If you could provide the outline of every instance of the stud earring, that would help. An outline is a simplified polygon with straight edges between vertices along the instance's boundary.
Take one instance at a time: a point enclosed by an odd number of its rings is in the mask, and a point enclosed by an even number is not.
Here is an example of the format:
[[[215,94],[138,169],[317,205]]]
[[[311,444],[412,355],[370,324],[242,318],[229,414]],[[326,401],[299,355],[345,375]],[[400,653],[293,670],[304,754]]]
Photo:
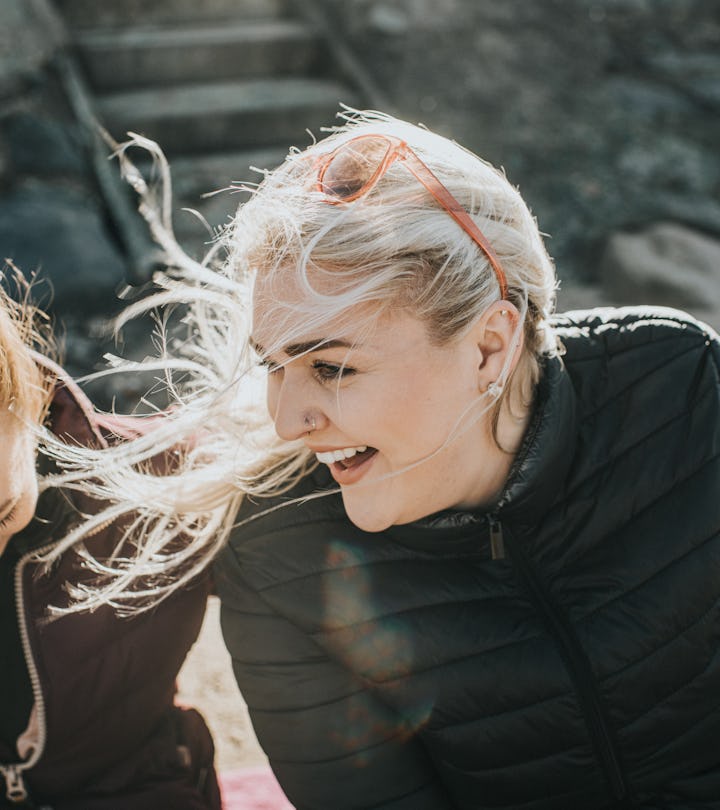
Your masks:
[[[503,385],[498,383],[495,381],[488,384],[487,388],[487,392],[494,400],[500,397],[503,391]]]

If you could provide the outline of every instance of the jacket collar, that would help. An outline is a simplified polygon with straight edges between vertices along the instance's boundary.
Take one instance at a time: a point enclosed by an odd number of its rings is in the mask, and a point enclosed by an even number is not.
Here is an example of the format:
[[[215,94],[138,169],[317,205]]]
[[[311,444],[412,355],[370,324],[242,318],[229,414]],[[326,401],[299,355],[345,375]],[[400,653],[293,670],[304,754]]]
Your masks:
[[[561,357],[554,356],[546,358],[536,393],[533,413],[523,442],[513,465],[505,488],[494,511],[502,517],[533,524],[555,501],[563,490],[562,485],[573,462],[578,439],[579,423],[578,403],[573,383]]]

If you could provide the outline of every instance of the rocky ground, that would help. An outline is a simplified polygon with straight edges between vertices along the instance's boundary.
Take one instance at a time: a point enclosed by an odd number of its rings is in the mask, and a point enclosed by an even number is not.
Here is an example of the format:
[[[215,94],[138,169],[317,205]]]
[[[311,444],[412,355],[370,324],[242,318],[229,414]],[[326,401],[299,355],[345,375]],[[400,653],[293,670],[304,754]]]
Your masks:
[[[223,643],[219,623],[219,603],[216,597],[211,597],[200,637],[192,649],[180,674],[178,699],[185,704],[198,708],[206,719],[215,739],[216,749],[216,766],[222,771],[254,766],[267,761],[257,742],[249,720],[246,707],[237,687],[233,674],[229,655]]]

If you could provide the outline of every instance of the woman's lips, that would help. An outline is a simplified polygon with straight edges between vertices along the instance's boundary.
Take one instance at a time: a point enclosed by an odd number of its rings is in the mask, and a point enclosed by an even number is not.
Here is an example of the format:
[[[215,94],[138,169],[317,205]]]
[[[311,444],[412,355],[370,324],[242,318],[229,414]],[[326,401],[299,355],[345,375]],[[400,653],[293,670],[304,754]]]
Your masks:
[[[348,485],[357,482],[365,473],[369,467],[369,463],[377,452],[377,449],[369,447],[364,451],[351,457],[334,462],[328,466],[332,475],[336,482],[341,485]]]

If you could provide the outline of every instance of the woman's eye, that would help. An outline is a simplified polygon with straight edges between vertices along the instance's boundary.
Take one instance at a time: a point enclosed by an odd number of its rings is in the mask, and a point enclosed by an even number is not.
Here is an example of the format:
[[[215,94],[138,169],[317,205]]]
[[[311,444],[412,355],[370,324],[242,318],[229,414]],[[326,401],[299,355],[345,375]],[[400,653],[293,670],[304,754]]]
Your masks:
[[[0,521],[0,528],[4,528],[12,522],[15,518],[17,509],[14,506],[9,513]]]
[[[333,381],[353,375],[356,371],[346,365],[330,363],[326,361],[316,361],[312,364],[316,377],[322,381]]]

